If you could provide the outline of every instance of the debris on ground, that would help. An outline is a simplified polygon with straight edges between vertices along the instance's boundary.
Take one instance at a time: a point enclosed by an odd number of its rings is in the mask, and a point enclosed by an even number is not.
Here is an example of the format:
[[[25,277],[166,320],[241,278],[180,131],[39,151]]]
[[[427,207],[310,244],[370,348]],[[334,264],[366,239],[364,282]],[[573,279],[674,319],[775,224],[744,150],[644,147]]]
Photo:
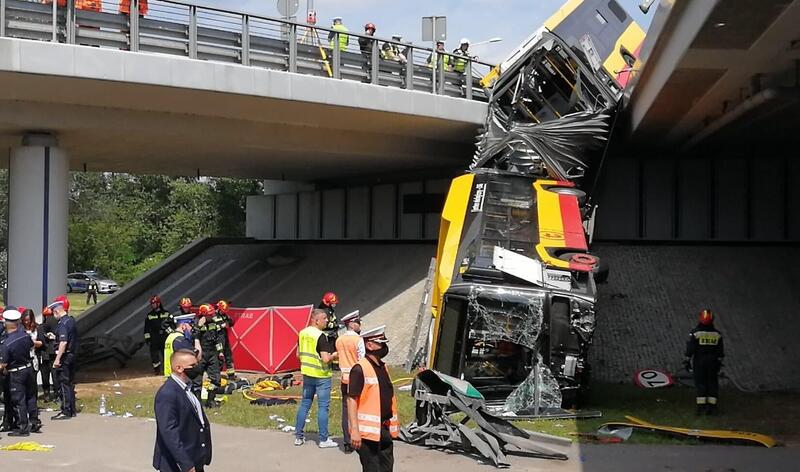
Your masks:
[[[610,431],[626,428],[647,431],[672,436],[705,440],[752,444],[758,444],[769,448],[777,445],[777,441],[773,438],[769,436],[752,432],[721,430],[704,430],[652,424],[632,416],[626,416],[627,422],[610,422],[601,426],[601,429],[605,428]]]
[[[0,447],[0,450],[9,451],[17,451],[40,452],[48,452],[52,450],[55,446],[51,445],[43,445],[39,443],[31,441],[26,441],[24,442],[19,442],[9,445]]]

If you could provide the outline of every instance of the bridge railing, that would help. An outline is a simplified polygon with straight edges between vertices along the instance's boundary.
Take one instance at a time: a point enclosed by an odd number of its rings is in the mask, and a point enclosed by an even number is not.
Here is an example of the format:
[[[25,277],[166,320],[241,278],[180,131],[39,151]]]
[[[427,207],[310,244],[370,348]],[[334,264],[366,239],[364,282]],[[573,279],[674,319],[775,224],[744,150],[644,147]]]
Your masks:
[[[287,20],[171,0],[149,0],[146,7],[138,0],[0,0],[0,36],[122,50],[175,55],[201,60],[215,61],[367,83],[469,99],[486,101],[486,95],[478,82],[490,69],[492,65],[466,57],[445,53],[403,42],[351,33],[344,34],[331,29]],[[360,38],[366,39],[366,47],[359,47]],[[386,52],[390,50],[399,51],[403,57]]]

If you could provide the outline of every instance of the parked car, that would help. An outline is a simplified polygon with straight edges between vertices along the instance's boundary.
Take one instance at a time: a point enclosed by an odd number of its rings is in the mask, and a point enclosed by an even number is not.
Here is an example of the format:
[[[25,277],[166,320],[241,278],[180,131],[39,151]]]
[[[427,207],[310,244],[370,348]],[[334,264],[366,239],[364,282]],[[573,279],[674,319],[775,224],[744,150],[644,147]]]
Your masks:
[[[112,280],[104,277],[95,271],[87,271],[83,272],[77,272],[68,274],[67,279],[67,292],[80,292],[82,293],[87,291],[90,278],[91,279],[95,279],[98,286],[98,292],[104,294],[115,293],[119,288],[119,284]]]

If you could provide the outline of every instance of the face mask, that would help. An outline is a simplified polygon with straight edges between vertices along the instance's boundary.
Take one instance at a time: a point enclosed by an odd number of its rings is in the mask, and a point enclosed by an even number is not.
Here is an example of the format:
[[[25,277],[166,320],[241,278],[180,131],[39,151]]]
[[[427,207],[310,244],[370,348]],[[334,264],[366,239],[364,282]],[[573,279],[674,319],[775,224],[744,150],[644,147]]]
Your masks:
[[[389,348],[387,344],[382,344],[380,349],[376,350],[369,351],[369,353],[374,355],[380,359],[383,359],[389,352]]]
[[[202,374],[202,371],[198,364],[188,368],[184,368],[184,373],[191,379],[196,377],[201,374]]]
[[[193,339],[192,331],[191,329],[187,329],[183,331],[183,334],[186,339],[191,342]]]

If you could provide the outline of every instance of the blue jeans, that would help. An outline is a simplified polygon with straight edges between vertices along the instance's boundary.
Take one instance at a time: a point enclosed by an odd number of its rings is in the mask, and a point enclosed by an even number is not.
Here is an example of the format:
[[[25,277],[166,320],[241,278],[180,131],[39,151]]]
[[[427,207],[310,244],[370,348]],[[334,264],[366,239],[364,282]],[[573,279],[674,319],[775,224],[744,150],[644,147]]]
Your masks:
[[[296,438],[304,438],[304,431],[305,421],[311,408],[311,406],[315,393],[318,399],[318,419],[319,441],[323,442],[327,440],[329,435],[328,428],[328,419],[332,380],[331,378],[316,378],[303,375],[303,384],[302,399],[297,413],[295,427],[295,434]]]

